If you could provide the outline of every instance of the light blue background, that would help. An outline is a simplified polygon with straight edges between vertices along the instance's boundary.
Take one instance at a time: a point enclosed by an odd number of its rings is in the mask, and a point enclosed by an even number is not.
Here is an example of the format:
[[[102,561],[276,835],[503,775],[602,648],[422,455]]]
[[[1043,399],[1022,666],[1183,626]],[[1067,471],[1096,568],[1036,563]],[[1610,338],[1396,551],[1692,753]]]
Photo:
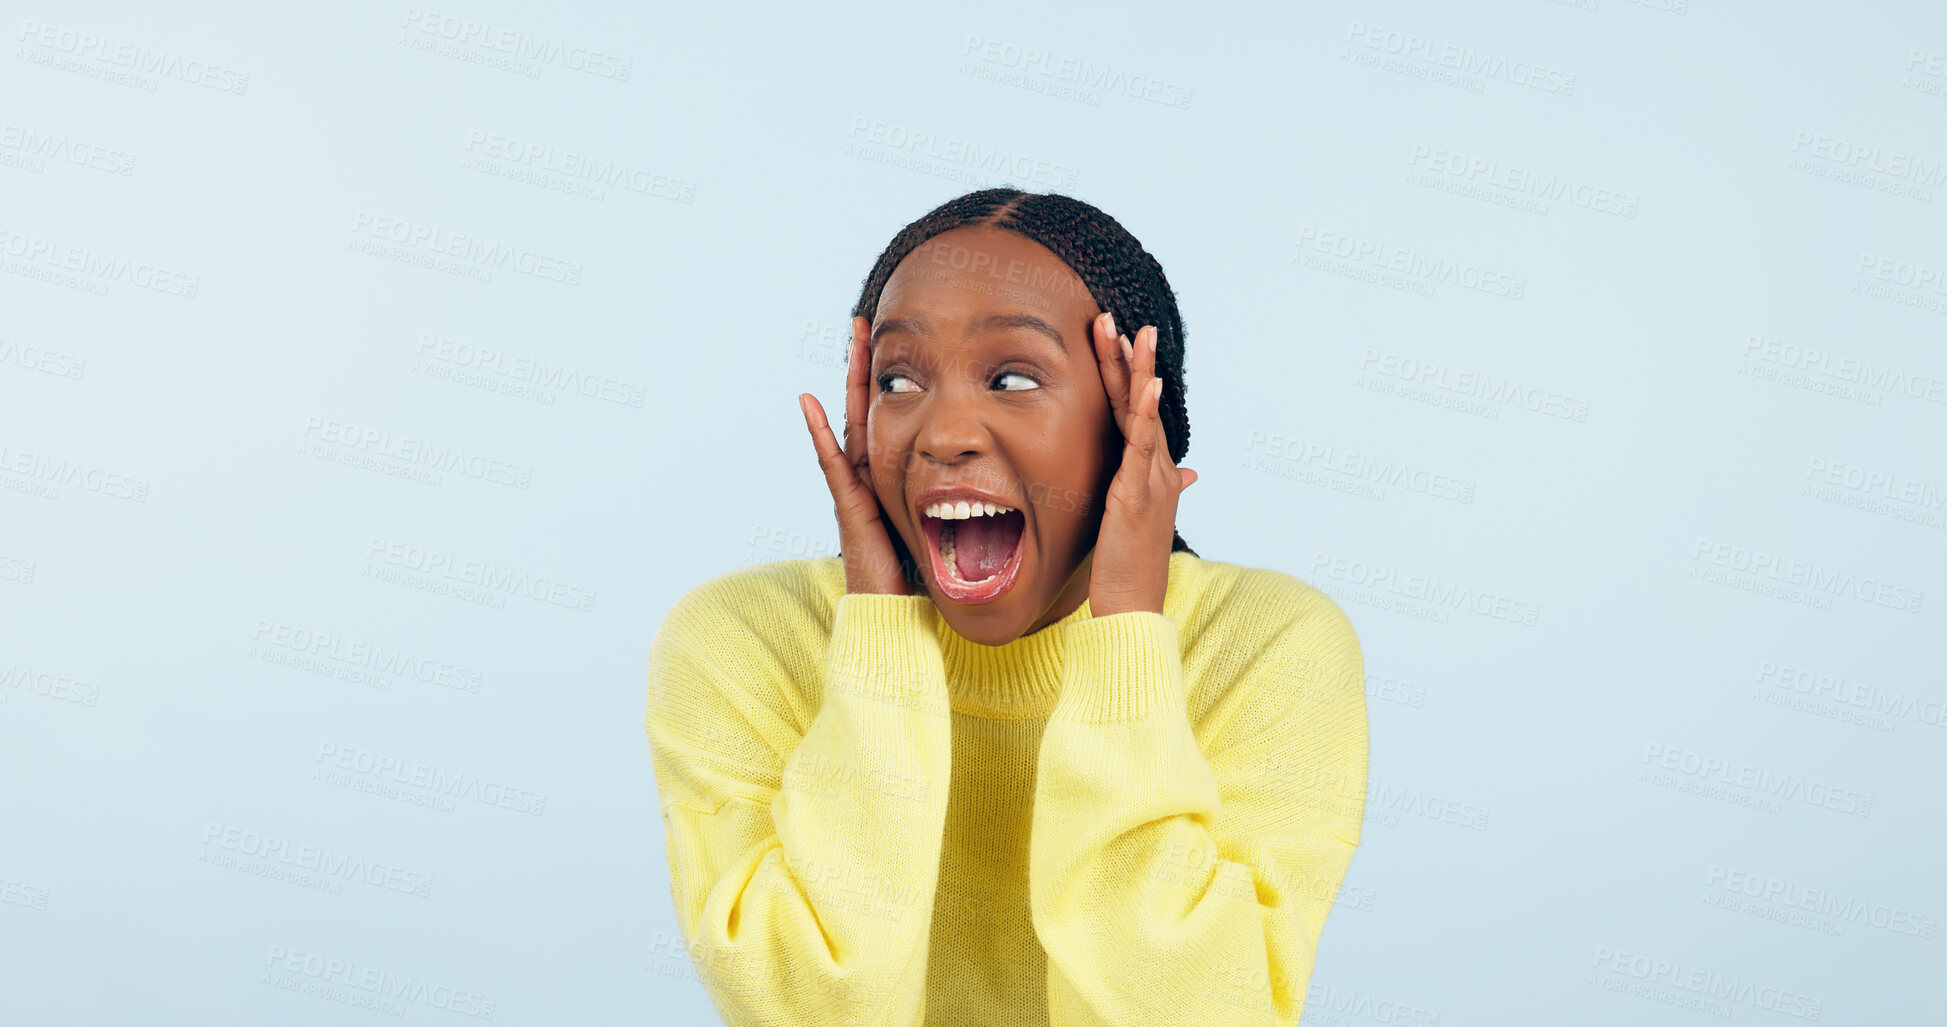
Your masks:
[[[302,991],[305,955],[426,983],[502,1023],[717,1023],[680,952],[642,716],[649,639],[681,592],[746,563],[833,554],[837,533],[795,395],[842,410],[844,322],[864,274],[897,228],[960,191],[1004,182],[1081,196],[1122,220],[1162,262],[1181,298],[1193,434],[1180,530],[1205,558],[1284,570],[1335,594],[1358,628],[1370,677],[1371,779],[1365,835],[1323,939],[1306,1024],[1801,1023],[1751,997],[1716,998],[1725,1016],[1683,1008],[1690,973],[1807,995],[1825,1023],[1928,1023],[1942,1006],[1943,563],[1946,378],[1947,17],[1938,6],[1514,0],[1455,5],[1402,1],[1277,11],[1260,5],[766,7],[350,4],[298,15],[256,5],[14,4],[0,29],[0,850],[0,1023],[474,1023],[423,998],[389,1016]],[[561,582],[565,603],[501,593],[498,608],[383,580],[394,544]],[[519,250],[484,283],[359,251],[361,214]],[[498,136],[644,172],[594,198],[469,167]],[[527,487],[448,470],[436,485],[310,453],[357,454],[329,424],[460,448]],[[455,382],[452,357],[482,349],[570,365],[611,392],[526,398]],[[1381,262],[1446,261],[1522,283],[1518,300],[1450,282],[1369,281],[1302,264],[1328,232]],[[288,666],[299,632],[410,653],[477,692],[370,670],[372,685]],[[630,62],[626,81],[547,61],[532,75],[480,63],[495,51],[442,37],[449,16]],[[269,837],[394,869],[323,890],[221,864]],[[1749,590],[1739,551],[1854,582],[1852,595],[1798,586],[1799,602]],[[1397,590],[1426,579],[1537,611],[1532,626],[1452,605],[1402,613]],[[1407,363],[1521,385],[1515,399],[1403,394]],[[88,273],[55,283],[47,257],[168,269],[162,289]],[[915,134],[1024,161],[999,172],[889,143]],[[1575,185],[1541,211],[1512,206],[1511,167]],[[439,809],[437,788],[333,786],[434,772],[466,793]],[[1062,79],[1064,60],[1097,83],[1154,79],[1153,98]],[[1861,600],[1864,579],[1902,588],[1917,611]],[[514,268],[539,256],[579,270],[573,285]],[[114,56],[174,69],[117,82]],[[1551,393],[1584,421],[1523,409]],[[1441,56],[1488,69],[1446,82]]]

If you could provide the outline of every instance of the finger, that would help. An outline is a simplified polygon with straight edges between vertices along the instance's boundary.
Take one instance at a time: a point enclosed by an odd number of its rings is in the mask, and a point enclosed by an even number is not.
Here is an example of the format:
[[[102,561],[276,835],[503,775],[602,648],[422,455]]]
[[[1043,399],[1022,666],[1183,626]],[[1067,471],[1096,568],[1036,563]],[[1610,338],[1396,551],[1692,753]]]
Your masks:
[[[1147,510],[1152,492],[1152,478],[1155,468],[1155,434],[1152,417],[1146,413],[1153,397],[1145,393],[1137,395],[1131,408],[1132,420],[1127,433],[1123,455],[1112,490],[1116,491],[1119,499],[1138,513]]]
[[[843,461],[844,455],[835,438],[819,401],[809,393],[799,395],[800,407],[822,468],[830,460],[835,457]]]
[[[856,466],[861,456],[869,407],[870,354],[869,349],[869,324],[864,317],[853,317],[852,322],[852,335],[848,359],[845,438],[844,451],[851,465]]]
[[[843,516],[847,507],[855,501],[855,493],[859,483],[850,461],[835,438],[821,405],[815,397],[807,393],[799,397],[809,431],[837,511]]]
[[[1145,429],[1139,420],[1146,415],[1145,407],[1151,382],[1154,378],[1153,326],[1145,326],[1137,332],[1135,339],[1126,347],[1130,354],[1131,369],[1128,395],[1131,417],[1124,434],[1133,436]]]
[[[1105,313],[1098,320],[1096,327],[1096,351],[1102,371],[1105,390],[1110,402],[1113,416],[1119,432],[1126,440],[1131,432],[1134,402],[1140,396],[1131,391],[1131,368],[1130,351],[1126,335],[1118,335],[1113,314]]]
[[[1140,431],[1142,455],[1147,464],[1154,464],[1160,450],[1166,460],[1168,455],[1159,445],[1163,437],[1159,414],[1158,416],[1162,380],[1153,376],[1148,379],[1148,384],[1141,404],[1142,422]]]
[[[1195,476],[1194,472],[1189,472],[1190,476],[1187,480],[1179,475],[1183,469],[1176,468],[1168,447],[1168,433],[1160,418],[1160,401],[1163,379],[1156,378],[1152,387],[1152,398],[1149,405],[1152,428],[1153,448],[1151,465],[1154,469],[1158,487],[1168,490],[1172,494],[1180,493]]]
[[[1109,399],[1116,424],[1126,437],[1127,412],[1128,366],[1122,354],[1112,315],[1105,313],[1096,320],[1092,334],[1106,393]]]
[[[1147,380],[1160,381],[1155,375],[1159,344],[1159,329],[1153,326],[1146,326],[1147,335],[1146,346],[1139,346],[1143,372]],[[1159,413],[1155,413],[1158,419],[1158,433],[1161,440],[1161,449],[1164,461],[1173,465],[1173,458],[1169,456],[1169,443],[1167,429],[1161,426]],[[1160,386],[1158,386],[1154,408],[1160,410]]]
[[[1176,468],[1181,477],[1181,483],[1180,488],[1186,489],[1197,480],[1199,476],[1193,469],[1185,468]]]
[[[1164,381],[1160,376],[1152,379],[1156,383],[1153,387],[1155,395],[1152,405],[1151,416],[1155,419],[1157,436],[1159,445],[1158,458],[1165,468],[1174,467],[1174,460],[1170,448],[1168,431],[1160,416],[1160,404]]]

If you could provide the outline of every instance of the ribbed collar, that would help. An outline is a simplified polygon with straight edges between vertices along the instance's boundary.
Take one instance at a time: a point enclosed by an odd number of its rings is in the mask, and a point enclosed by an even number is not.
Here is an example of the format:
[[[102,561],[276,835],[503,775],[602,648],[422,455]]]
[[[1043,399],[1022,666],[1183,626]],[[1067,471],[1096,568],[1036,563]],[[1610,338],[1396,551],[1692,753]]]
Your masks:
[[[1059,698],[1068,627],[1092,618],[1091,603],[1086,598],[1075,610],[1041,630],[998,646],[987,646],[957,634],[936,605],[932,614],[940,643],[952,710],[959,713],[997,720],[1040,719],[1051,714]],[[1166,590],[1165,613],[1173,610],[1190,554],[1176,551],[1170,554],[1170,584]]]
[[[1074,611],[1040,631],[999,646],[987,646],[965,638],[954,631],[936,605],[929,603],[946,673],[950,705],[955,712],[995,720],[1044,718],[1052,713],[1059,697],[1067,638],[1066,629],[1093,617],[1091,603],[1085,599]],[[1183,624],[1184,604],[1195,602],[1190,592],[1197,587],[1195,557],[1184,551],[1171,552],[1163,613]],[[818,585],[833,605],[845,590],[843,561],[838,556],[824,556],[804,563],[820,576]]]

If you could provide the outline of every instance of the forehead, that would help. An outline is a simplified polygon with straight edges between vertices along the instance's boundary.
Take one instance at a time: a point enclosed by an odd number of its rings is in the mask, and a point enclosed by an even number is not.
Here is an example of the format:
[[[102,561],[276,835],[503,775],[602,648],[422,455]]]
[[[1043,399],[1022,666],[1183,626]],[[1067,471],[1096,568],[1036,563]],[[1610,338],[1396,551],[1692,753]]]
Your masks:
[[[1075,271],[1044,246],[1016,232],[985,226],[957,229],[932,237],[905,257],[889,279],[876,310],[875,324],[894,319],[909,323],[917,319],[929,326],[970,325],[1006,315],[1033,315],[1054,324],[1064,332],[1085,332],[1089,321],[1101,311]]]

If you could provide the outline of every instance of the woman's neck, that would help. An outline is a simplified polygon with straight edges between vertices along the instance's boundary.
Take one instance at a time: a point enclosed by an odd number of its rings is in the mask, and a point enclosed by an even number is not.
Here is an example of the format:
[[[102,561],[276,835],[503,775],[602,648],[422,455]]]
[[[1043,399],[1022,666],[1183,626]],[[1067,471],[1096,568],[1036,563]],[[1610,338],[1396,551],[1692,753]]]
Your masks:
[[[1088,591],[1091,576],[1093,553],[1092,547],[1071,574],[1049,608],[1024,632],[1024,636],[1032,634],[1058,622],[1075,611],[1089,598]]]

